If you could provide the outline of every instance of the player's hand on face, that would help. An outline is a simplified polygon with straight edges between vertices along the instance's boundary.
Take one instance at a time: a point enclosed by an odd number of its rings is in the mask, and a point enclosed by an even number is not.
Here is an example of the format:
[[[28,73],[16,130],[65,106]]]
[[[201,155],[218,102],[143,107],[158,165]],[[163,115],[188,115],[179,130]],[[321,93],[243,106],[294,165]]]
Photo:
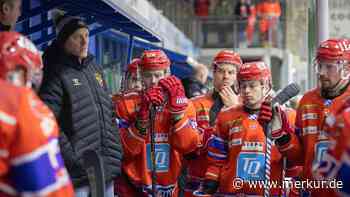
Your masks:
[[[225,107],[230,107],[234,105],[238,104],[238,97],[230,86],[224,86],[224,87],[220,89],[219,94]]]

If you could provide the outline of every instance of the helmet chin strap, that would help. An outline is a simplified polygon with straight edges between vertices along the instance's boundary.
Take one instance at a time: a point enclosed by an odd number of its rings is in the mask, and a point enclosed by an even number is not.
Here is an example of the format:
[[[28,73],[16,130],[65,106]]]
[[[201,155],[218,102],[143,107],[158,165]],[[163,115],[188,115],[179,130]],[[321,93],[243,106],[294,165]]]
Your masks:
[[[272,88],[268,83],[267,80],[264,85],[264,91],[263,89],[264,93],[263,93],[264,95],[262,101],[262,102],[266,100],[267,97],[271,97],[272,95],[272,91],[273,93]]]
[[[167,68],[165,72],[166,72],[165,75],[165,77],[167,77],[171,75],[171,71],[170,68],[171,67]]]
[[[350,76],[350,71],[344,69],[348,69],[343,65],[342,65],[340,73],[340,79],[333,87],[326,89],[325,89],[321,87],[321,96],[324,98],[328,99],[332,99],[342,94],[347,88],[349,84]]]
[[[341,73],[341,78],[344,80],[349,80],[350,78],[350,68],[348,66],[350,65],[347,66],[342,68]]]

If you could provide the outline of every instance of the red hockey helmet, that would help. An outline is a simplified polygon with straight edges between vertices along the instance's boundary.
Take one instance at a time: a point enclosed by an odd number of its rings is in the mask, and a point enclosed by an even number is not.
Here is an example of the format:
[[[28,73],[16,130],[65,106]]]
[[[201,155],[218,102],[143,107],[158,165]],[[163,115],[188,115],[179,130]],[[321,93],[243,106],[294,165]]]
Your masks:
[[[43,66],[42,62],[41,55],[32,42],[28,39],[22,35],[16,32],[0,32],[0,78],[8,81],[16,85],[20,85],[17,83],[18,79],[14,73],[17,70],[23,70],[25,73],[25,80],[26,86],[36,88],[40,86],[42,78],[42,70]]]
[[[340,60],[349,61],[350,59],[350,43],[348,39],[329,39],[321,43],[317,50],[316,56],[316,60],[318,61],[323,60]]]
[[[166,54],[161,50],[147,50],[145,51],[144,51],[141,57],[141,61],[140,65],[141,69],[146,70],[157,70],[168,69],[170,66],[170,61]]]
[[[266,64],[264,62],[260,61],[255,61],[257,62],[252,62],[246,63],[241,66],[240,67],[237,73],[237,78],[238,82],[244,81],[257,80],[262,80],[268,82],[268,83],[270,86],[272,85],[271,74],[270,70]]]
[[[233,51],[227,50],[222,50],[215,56],[213,62],[213,66],[215,66],[226,63],[227,64],[231,64],[239,66],[242,65],[242,61],[240,55],[237,53]]]
[[[324,71],[328,73],[341,73],[341,77],[344,79],[349,78],[349,74],[350,52],[350,41],[347,39],[329,39],[321,43],[317,50],[316,54],[316,58],[314,63],[315,69],[317,74],[320,74],[324,72]],[[348,68],[345,71],[344,67]]]

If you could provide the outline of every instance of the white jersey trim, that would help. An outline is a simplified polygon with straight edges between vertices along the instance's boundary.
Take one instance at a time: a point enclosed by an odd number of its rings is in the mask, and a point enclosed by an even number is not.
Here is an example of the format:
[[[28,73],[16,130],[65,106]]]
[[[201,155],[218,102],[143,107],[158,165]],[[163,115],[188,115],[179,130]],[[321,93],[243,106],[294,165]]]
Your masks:
[[[128,132],[131,136],[139,141],[144,142],[144,138],[143,140],[141,137],[139,137],[135,134],[133,132],[130,128],[127,128]]]
[[[0,121],[10,125],[14,125],[12,126],[16,125],[17,121],[16,118],[2,111],[0,111]]]
[[[58,141],[57,139],[53,139],[55,140],[51,140],[49,143],[42,146],[38,148],[32,152],[22,155],[11,160],[11,164],[15,166],[20,165],[24,163],[32,161],[36,159],[42,155],[51,151],[55,149],[57,149],[55,152],[58,152]]]
[[[174,133],[180,130],[186,126],[189,122],[188,118],[186,118],[186,120],[179,126],[177,126],[179,127],[174,129]]]

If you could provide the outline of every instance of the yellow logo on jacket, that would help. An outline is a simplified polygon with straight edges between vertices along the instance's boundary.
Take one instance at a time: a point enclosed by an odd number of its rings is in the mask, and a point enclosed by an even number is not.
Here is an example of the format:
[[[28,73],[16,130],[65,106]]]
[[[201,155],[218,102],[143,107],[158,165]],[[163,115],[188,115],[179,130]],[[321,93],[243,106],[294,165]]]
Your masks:
[[[95,75],[95,77],[97,81],[100,85],[102,87],[104,87],[104,84],[102,76],[100,73],[96,72]]]

